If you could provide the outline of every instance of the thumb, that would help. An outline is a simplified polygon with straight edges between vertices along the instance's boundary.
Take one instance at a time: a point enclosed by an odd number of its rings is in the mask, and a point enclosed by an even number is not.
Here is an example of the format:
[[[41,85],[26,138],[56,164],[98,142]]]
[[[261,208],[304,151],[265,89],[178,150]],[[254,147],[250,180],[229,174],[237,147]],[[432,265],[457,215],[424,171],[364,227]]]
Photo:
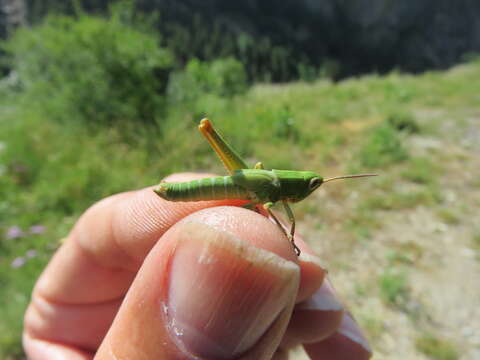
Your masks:
[[[168,359],[191,358],[218,359],[271,359],[283,336],[292,312],[299,285],[299,267],[293,262],[284,258],[292,258],[292,250],[275,225],[256,213],[235,207],[223,207],[206,209],[187,217],[165,233],[147,257],[124,301],[107,335],[97,353],[95,359]],[[253,245],[259,245],[269,250],[259,248]]]

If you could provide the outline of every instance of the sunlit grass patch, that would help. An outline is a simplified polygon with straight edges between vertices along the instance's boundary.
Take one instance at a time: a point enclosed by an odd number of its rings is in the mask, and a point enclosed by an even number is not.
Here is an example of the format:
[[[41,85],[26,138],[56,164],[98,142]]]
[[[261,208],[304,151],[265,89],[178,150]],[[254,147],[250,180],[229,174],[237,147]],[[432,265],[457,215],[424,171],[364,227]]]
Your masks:
[[[405,264],[412,264],[413,262],[411,256],[401,251],[393,250],[387,254],[388,261],[392,263]]]
[[[455,360],[460,358],[460,354],[458,349],[456,345],[452,342],[447,339],[438,336],[430,332],[424,332],[416,337],[415,344],[417,350],[433,360]]]
[[[473,236],[473,243],[474,247],[480,250],[480,229],[476,229],[476,230]]]
[[[396,244],[387,254],[387,259],[390,265],[409,265],[417,263],[421,259],[424,254],[424,250],[420,244],[416,241],[409,241]]]
[[[376,230],[381,226],[381,222],[377,216],[369,209],[364,206],[365,205],[360,204],[354,211],[353,215],[352,215],[346,220],[344,225],[345,229],[349,231],[356,236],[359,240],[368,240],[372,235],[372,231]]]
[[[480,260],[480,228],[476,228],[473,233],[471,241],[472,243],[473,249],[475,250],[476,254],[476,258],[479,262]]]
[[[366,167],[375,168],[399,162],[408,159],[408,153],[402,142],[399,132],[389,124],[381,124],[373,129],[368,136],[368,138],[359,150],[358,155],[358,160],[361,165]]]
[[[477,176],[475,177],[474,178],[470,180],[469,185],[475,188],[480,189],[480,177]]]
[[[436,182],[436,178],[441,174],[441,168],[440,164],[433,162],[430,158],[424,157],[412,157],[408,162],[405,169],[401,173],[402,178],[420,184],[432,184]]]
[[[461,221],[461,216],[453,209],[449,207],[443,207],[439,209],[438,209],[436,213],[439,218],[445,223],[449,225],[458,225]]]
[[[409,133],[420,133],[420,126],[411,112],[395,110],[388,115],[386,120],[388,124],[394,128],[399,131],[403,131]]]
[[[398,270],[394,268],[388,268],[380,275],[378,279],[378,283],[380,294],[381,299],[388,305],[393,306],[401,306],[407,299],[409,295],[408,279],[406,274],[402,271]]]
[[[375,314],[369,314],[361,313],[356,316],[358,321],[361,326],[366,332],[369,340],[375,342],[379,340],[382,335],[385,331],[386,326],[382,318]]]
[[[396,190],[389,192],[375,193],[363,200],[362,203],[365,208],[371,210],[390,210],[411,209],[420,205],[431,206],[440,203],[442,200],[441,194],[436,187],[431,187],[416,189],[408,189]]]

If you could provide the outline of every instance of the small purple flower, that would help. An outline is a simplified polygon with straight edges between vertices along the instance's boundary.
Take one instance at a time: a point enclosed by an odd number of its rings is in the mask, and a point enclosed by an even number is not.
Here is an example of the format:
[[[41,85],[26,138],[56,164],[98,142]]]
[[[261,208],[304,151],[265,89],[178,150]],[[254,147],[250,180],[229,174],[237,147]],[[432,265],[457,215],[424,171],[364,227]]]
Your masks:
[[[12,164],[11,163],[11,168],[12,172],[19,174],[22,174],[27,172],[28,170],[27,166],[24,165],[24,164],[17,162]]]
[[[29,259],[34,257],[37,256],[38,252],[36,250],[32,249],[26,252],[25,257]]]
[[[20,227],[16,226],[12,226],[7,230],[6,235],[5,235],[7,239],[15,239],[24,236],[24,233]]]
[[[29,230],[30,234],[36,235],[44,233],[46,228],[42,225],[32,225]]]
[[[21,267],[26,263],[26,259],[23,257],[17,257],[12,261],[11,266],[13,268],[17,268]]]

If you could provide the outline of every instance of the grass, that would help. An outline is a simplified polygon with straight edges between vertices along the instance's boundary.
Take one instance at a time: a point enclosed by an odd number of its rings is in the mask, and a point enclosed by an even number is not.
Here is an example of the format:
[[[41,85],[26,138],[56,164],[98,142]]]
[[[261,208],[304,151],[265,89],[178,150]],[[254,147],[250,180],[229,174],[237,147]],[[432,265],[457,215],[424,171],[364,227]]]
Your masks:
[[[371,168],[377,168],[408,159],[408,154],[402,142],[401,136],[398,129],[386,122],[381,124],[374,128],[366,141],[359,150],[358,154],[359,158],[359,163],[363,166]]]
[[[479,262],[480,260],[480,228],[476,228],[472,236],[472,241],[471,239],[472,246],[476,253],[476,258]]]
[[[461,222],[461,218],[454,209],[450,208],[442,208],[437,210],[437,214],[440,219],[445,223],[449,225],[457,225]]]
[[[420,133],[420,127],[416,120],[414,116],[411,112],[407,112],[400,110],[395,111],[388,115],[387,119],[387,123],[395,129],[400,131],[404,131],[408,133]]]
[[[425,254],[421,244],[416,241],[409,241],[396,244],[394,248],[390,250],[386,253],[386,257],[389,265],[410,265],[414,264],[420,260]]]
[[[408,289],[408,280],[405,272],[401,271],[392,268],[388,268],[379,276],[378,283],[381,298],[387,305],[399,307],[405,302],[408,297],[409,290]]]
[[[417,157],[413,157],[409,162],[407,166],[401,173],[402,178],[403,178],[414,183],[428,185],[436,183],[437,178],[442,175],[441,165],[432,161],[432,159],[424,156]]]
[[[460,358],[460,353],[455,344],[448,340],[438,336],[430,332],[426,332],[421,334],[416,338],[415,343],[416,348],[430,359],[435,360],[456,360]]]
[[[412,76],[395,73],[385,76],[372,75],[333,84],[325,79],[309,84],[300,82],[284,85],[256,85],[245,94],[226,99],[208,93],[198,100],[193,112],[181,107],[169,108],[158,133],[139,128],[132,129],[127,139],[118,127],[100,128],[95,134],[74,124],[61,124],[30,110],[4,89],[0,91],[0,123],[0,274],[0,298],[10,300],[0,310],[0,358],[21,358],[21,321],[33,284],[57,245],[83,211],[91,204],[108,195],[153,184],[169,173],[181,171],[212,171],[223,174],[223,168],[195,129],[199,114],[208,114],[225,138],[252,164],[262,160],[267,168],[305,169],[318,171],[326,176],[341,174],[353,169],[363,172],[376,171],[382,175],[377,179],[352,181],[342,187],[330,185],[324,198],[315,197],[303,215],[322,216],[323,228],[351,230],[358,238],[367,239],[381,229],[384,217],[377,215],[385,211],[407,211],[419,206],[434,207],[443,202],[437,179],[444,171],[426,155],[418,156],[407,147],[408,139],[421,133],[425,127],[418,124],[415,112],[434,107],[453,111],[478,104],[479,84],[471,79],[480,77],[480,63],[473,63],[447,73],[433,72]],[[408,295],[408,279],[405,273],[388,268],[378,279],[379,295],[387,305],[398,306]],[[321,211],[325,206],[317,200],[343,205],[354,194],[352,209]],[[434,351],[434,339],[422,338],[416,343],[421,352]],[[411,260],[397,254],[396,261],[410,264]],[[373,319],[372,332],[380,332],[381,326]],[[41,233],[32,233],[31,227],[42,225]],[[455,219],[455,215],[439,212],[440,217]],[[454,359],[451,355],[434,359]]]
[[[385,323],[382,319],[377,317],[373,314],[360,314],[358,320],[362,327],[368,333],[369,339],[379,339],[384,334],[385,330]]]
[[[440,194],[436,189],[432,188],[433,189],[399,190],[389,193],[374,194],[368,199],[366,199],[364,203],[366,208],[373,210],[388,210],[411,209],[421,204],[424,205],[432,205],[440,202],[441,198]]]

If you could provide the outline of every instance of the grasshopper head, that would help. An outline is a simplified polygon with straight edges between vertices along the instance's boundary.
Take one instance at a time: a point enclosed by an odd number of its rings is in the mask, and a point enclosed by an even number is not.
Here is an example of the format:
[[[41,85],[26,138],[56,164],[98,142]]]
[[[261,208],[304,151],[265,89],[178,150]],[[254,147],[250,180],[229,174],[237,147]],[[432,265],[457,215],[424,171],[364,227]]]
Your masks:
[[[277,173],[281,172],[279,177],[281,188],[282,200],[286,200],[290,202],[297,202],[302,200],[308,196],[319,187],[321,186],[324,180],[319,174],[309,171],[280,171],[276,170]]]
[[[309,171],[288,171],[274,170],[278,176],[281,186],[281,200],[285,200],[291,202],[297,202],[303,200],[324,183],[331,181],[342,179],[357,178],[375,176],[378,174],[367,174],[347,175],[324,179],[317,173]]]
[[[318,188],[323,184],[324,180],[320,175],[314,172],[307,171],[303,171],[305,172],[302,172],[303,178],[303,182],[302,191],[298,193],[299,197],[294,201],[298,201],[302,200],[307,197]]]

